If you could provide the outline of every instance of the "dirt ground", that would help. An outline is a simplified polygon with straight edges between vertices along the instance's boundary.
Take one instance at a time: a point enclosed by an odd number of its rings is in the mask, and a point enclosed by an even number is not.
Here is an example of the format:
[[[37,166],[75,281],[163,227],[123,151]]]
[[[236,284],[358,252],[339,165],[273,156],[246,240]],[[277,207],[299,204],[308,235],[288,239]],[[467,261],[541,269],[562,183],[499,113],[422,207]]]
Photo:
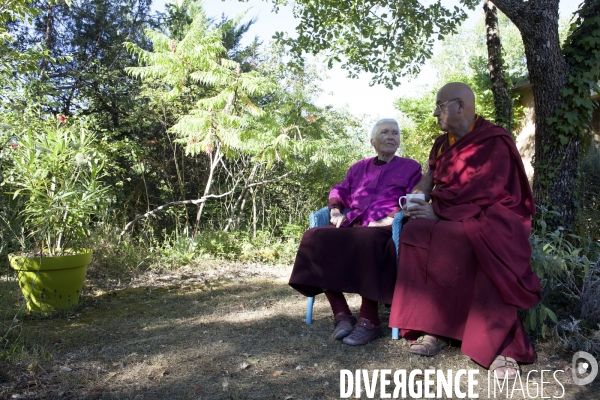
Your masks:
[[[587,386],[577,386],[572,382],[571,359],[574,352],[562,350],[556,343],[537,344],[538,363],[523,366],[522,384],[488,393],[487,371],[462,354],[457,344],[430,358],[410,355],[405,340],[391,340],[391,331],[386,329],[386,336],[365,346],[351,347],[331,338],[333,319],[324,296],[317,297],[312,326],[303,323],[307,300],[286,285],[292,267],[218,262],[213,261],[163,273],[147,273],[131,282],[108,281],[88,276],[84,296],[75,310],[50,317],[20,315],[17,329],[22,336],[24,356],[13,355],[10,361],[0,359],[0,399],[338,399],[341,394],[341,370],[366,370],[370,380],[376,370],[391,370],[391,383],[385,390],[392,396],[394,387],[393,372],[435,369],[445,373],[462,369],[478,371],[473,398],[529,398],[600,399],[600,376]],[[467,379],[462,377],[453,398],[459,398],[463,390],[467,394]],[[381,398],[381,384],[376,385],[375,397],[369,397],[361,381],[361,398]],[[6,293],[14,288],[15,282],[5,280],[0,283],[0,289]],[[351,309],[358,311],[358,296],[348,296]],[[382,322],[387,325],[388,311],[381,305]],[[405,398],[419,398],[418,394],[407,392]],[[436,394],[437,382],[431,391]],[[447,398],[445,391],[438,398]],[[358,397],[353,389],[351,398]]]

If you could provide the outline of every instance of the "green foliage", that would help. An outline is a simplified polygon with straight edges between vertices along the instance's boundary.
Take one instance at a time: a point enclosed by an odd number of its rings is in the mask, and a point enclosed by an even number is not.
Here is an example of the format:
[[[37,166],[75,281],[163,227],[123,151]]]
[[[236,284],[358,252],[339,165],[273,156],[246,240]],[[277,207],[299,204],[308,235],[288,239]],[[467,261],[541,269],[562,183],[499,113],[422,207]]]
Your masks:
[[[318,107],[314,103],[323,90],[319,87],[324,70],[316,64],[306,65],[303,70],[290,69],[285,62],[286,54],[282,48],[276,45],[269,49],[265,62],[258,69],[263,75],[272,77],[279,85],[281,89],[269,95],[269,101],[264,103],[263,126],[268,127],[272,130],[269,136],[278,136],[278,142],[287,148],[287,151],[279,151],[277,155],[289,168],[310,170],[312,165],[322,162],[329,166],[336,165],[343,170],[349,166],[348,162],[352,162],[372,153],[367,143],[365,153],[365,143],[372,126],[362,123],[357,116],[353,116],[343,110],[335,110],[331,107]]]
[[[185,143],[187,154],[212,153],[214,149],[222,146],[221,151],[230,156],[239,151],[257,152],[264,156],[273,155],[280,147],[279,135],[269,136],[269,131],[260,125],[263,112],[255,103],[255,99],[263,97],[277,90],[276,83],[255,71],[242,72],[240,64],[220,56],[226,52],[222,43],[223,31],[219,28],[209,29],[207,17],[199,10],[182,41],[175,41],[158,32],[150,31],[146,32],[154,44],[154,51],[150,52],[130,43],[126,44],[129,51],[136,55],[147,66],[127,68],[130,73],[141,78],[160,81],[171,89],[166,95],[166,99],[173,99],[180,95],[189,81],[206,88],[208,95],[197,100],[195,106],[172,127],[173,131],[179,134],[181,142]]]
[[[182,40],[177,41],[157,32],[148,32],[154,44],[152,53],[132,44],[127,44],[129,50],[138,57],[145,66],[127,69],[130,73],[140,77],[155,91],[146,93],[159,105],[162,98],[171,104],[188,99],[194,94],[192,107],[180,113],[177,122],[168,130],[177,134],[177,142],[185,145],[187,157],[205,159],[210,171],[206,180],[204,193],[208,195],[215,186],[221,188],[222,192],[233,191],[230,197],[201,205],[197,215],[208,213],[214,222],[207,225],[226,229],[250,228],[242,219],[246,198],[261,204],[261,227],[276,226],[280,215],[290,216],[290,206],[295,206],[290,222],[305,219],[307,214],[302,214],[306,209],[313,210],[322,204],[330,188],[351,163],[363,157],[364,152],[363,141],[356,141],[355,134],[361,127],[358,121],[346,113],[314,105],[314,100],[320,91],[316,85],[318,73],[309,67],[305,71],[289,70],[281,60],[284,56],[280,48],[273,48],[272,52],[262,57],[265,61],[252,71],[244,72],[242,59],[238,62],[224,58],[226,48],[224,41],[231,36],[236,37],[243,28],[232,30],[234,20],[224,22],[214,28],[209,26],[209,19],[199,10]],[[280,185],[274,182],[292,173],[303,182],[307,175],[324,169],[328,171],[322,174],[324,181],[312,181],[297,186],[299,193],[308,193],[307,186],[320,186],[314,195],[301,195],[301,207],[288,201],[297,190],[295,181],[289,178]],[[264,190],[261,182],[269,182],[270,190]],[[265,213],[267,205],[271,209],[266,219]],[[256,219],[251,227],[257,229]],[[188,249],[191,254],[192,239]]]
[[[416,75],[424,61],[431,57],[435,38],[442,40],[445,36],[456,32],[457,27],[466,19],[467,15],[461,7],[447,8],[439,1],[426,5],[416,0],[399,2],[390,0],[374,1],[301,0],[295,2],[294,15],[301,23],[296,28],[296,37],[289,38],[280,33],[276,35],[277,40],[289,46],[297,63],[302,63],[302,53],[325,54],[327,64],[331,67],[334,62],[342,62],[342,67],[349,71],[350,76],[356,76],[358,70],[373,74],[373,83],[382,83],[389,87],[399,84],[399,78],[406,75]],[[472,0],[461,0],[462,4],[472,9],[479,3]],[[286,4],[287,0],[274,0],[274,4]]]
[[[547,222],[553,226],[568,225],[569,229],[574,229],[575,213],[579,204],[577,189],[577,167],[581,157],[590,143],[590,125],[597,102],[592,99],[592,95],[600,93],[600,88],[597,83],[600,78],[600,4],[596,1],[584,1],[577,12],[575,20],[572,24],[563,48],[564,59],[568,66],[568,74],[560,91],[561,103],[554,111],[554,115],[546,119],[549,128],[546,136],[536,150],[535,164],[535,179],[539,186],[536,190],[536,202],[544,204],[552,204],[553,209],[560,212],[557,216]],[[565,192],[574,194],[566,197],[566,201],[560,203],[552,200],[556,190],[552,190],[552,186],[558,182]],[[557,180],[565,171],[574,171],[571,175]],[[557,153],[565,156],[556,157]]]
[[[175,232],[157,241],[150,247],[146,258],[140,263],[151,269],[175,269],[187,265],[194,264],[203,259],[213,259],[220,260],[291,264],[295,258],[296,253],[303,230],[299,227],[288,225],[283,229],[291,235],[281,236],[275,236],[266,231],[259,231],[254,238],[251,233],[244,231],[225,232],[213,230],[204,231],[197,235],[190,250],[190,242],[192,238],[184,232]]]
[[[124,281],[137,275],[147,270],[156,258],[149,243],[155,240],[154,236],[150,237],[126,237],[119,241],[118,231],[111,219],[103,215],[102,221],[95,225],[90,237],[90,242],[94,244],[94,258],[92,263],[88,268],[88,278],[103,280],[108,279],[118,279]],[[152,230],[150,227],[148,234],[152,235]]]
[[[460,32],[459,28],[467,16],[465,9],[473,9],[480,5],[478,1],[463,0],[453,7],[446,7],[439,1],[425,5],[415,0],[399,2],[390,0],[376,1],[303,0],[294,2],[293,14],[301,22],[296,28],[295,38],[286,37],[282,32],[276,35],[277,41],[290,47],[296,63],[302,64],[302,54],[324,54],[329,66],[339,62],[355,78],[360,71],[372,74],[373,83],[382,83],[388,86],[398,85],[400,77],[417,75],[423,63],[432,57],[434,44]],[[527,70],[520,33],[505,16],[501,14],[499,22],[504,48],[517,50],[506,56],[507,71],[511,76],[525,78]],[[486,59],[484,23],[479,23],[473,32],[462,40],[460,47],[448,48],[453,59],[449,66],[461,68],[469,57],[482,56]],[[288,0],[272,0],[275,5],[288,4]],[[519,57],[510,57],[521,53]]]
[[[299,237],[278,238],[271,235],[267,232],[259,232],[256,237],[252,237],[250,233],[238,231],[229,233],[225,232],[213,231],[215,232],[204,232],[200,235],[196,248],[200,255],[206,257],[215,257],[230,260],[235,260],[274,263],[291,263],[295,257],[299,242]]]
[[[184,231],[182,235],[177,229],[170,234],[165,234],[152,250],[155,254],[155,258],[159,258],[157,264],[161,266],[167,265],[171,268],[177,268],[188,264],[200,255],[195,249],[197,241],[192,238]],[[195,243],[191,246],[189,245]]]
[[[44,115],[84,115],[88,130],[103,140],[101,144],[107,150],[108,158],[105,170],[112,193],[126,211],[135,200],[138,182],[143,180],[135,171],[128,156],[132,153],[138,154],[142,152],[147,139],[153,137],[161,120],[150,113],[146,101],[136,99],[140,84],[138,80],[129,77],[122,68],[133,63],[133,58],[121,47],[125,38],[146,47],[148,40],[142,37],[142,28],[149,23],[149,2],[145,0],[124,0],[106,1],[95,0],[91,1],[43,1],[31,3],[31,17],[15,19],[8,27],[13,39],[7,44],[13,53],[0,53],[2,60],[7,62],[5,79],[0,71],[0,107],[5,124],[19,126],[22,115],[26,114],[32,105]],[[163,113],[163,119],[169,118],[167,113]]]
[[[490,121],[498,123],[495,119],[495,108],[490,76],[487,72],[487,64],[488,62],[486,57],[476,56],[478,57],[472,57],[468,60],[470,69],[473,72],[469,75],[455,75],[447,74],[447,82],[456,81],[461,81],[466,83],[473,88],[476,100],[476,108],[477,114]],[[517,131],[521,124],[524,114],[524,108],[518,103],[519,94],[510,90],[519,78],[518,76],[512,76],[507,73],[505,79],[508,85],[510,99],[512,103],[511,108],[510,129],[510,133]],[[452,47],[453,43],[447,43],[448,47]]]
[[[541,208],[541,216],[536,221],[537,225],[530,238],[532,249],[531,261],[534,272],[540,277],[542,284],[542,297],[539,305],[526,311],[524,324],[528,331],[546,337],[549,326],[555,326],[560,322],[574,318],[580,320],[585,319],[591,315],[584,312],[591,298],[584,296],[586,282],[597,279],[600,272],[598,268],[600,257],[600,243],[588,240],[567,232],[562,227],[553,231],[549,230],[545,221],[548,215],[556,212]],[[592,328],[595,322],[589,321]]]
[[[583,237],[589,237],[593,240],[600,241],[600,149],[597,144],[593,144],[590,148],[582,160],[580,166],[580,171],[578,179],[578,185],[580,193],[580,205],[578,214],[577,229],[577,233]]]
[[[399,122],[401,130],[401,154],[405,157],[414,159],[420,163],[424,168],[427,164],[430,150],[436,138],[440,133],[438,124],[433,116],[433,109],[436,99],[436,91],[423,91],[419,97],[412,98],[406,97],[399,98],[396,104],[404,117]]]
[[[40,13],[40,10],[34,7],[30,1],[24,0],[5,1],[0,7],[0,82],[2,87],[9,82],[6,81],[9,76],[9,72],[20,71],[35,68],[35,63],[27,62],[25,67],[14,69],[17,66],[22,66],[24,61],[31,61],[28,56],[32,54],[25,54],[15,49],[12,45],[14,38],[10,28],[16,21],[30,21]],[[39,53],[32,56],[39,56]]]
[[[130,67],[125,70],[132,75],[149,81],[159,80],[170,89],[165,96],[168,100],[178,96],[191,79],[207,85],[212,85],[220,83],[226,80],[230,68],[235,68],[235,64],[220,59],[219,55],[226,51],[221,41],[221,32],[216,29],[210,29],[208,20],[203,12],[198,12],[185,36],[179,42],[163,34],[152,30],[147,30],[146,34],[152,42],[154,51],[149,51],[131,42],[123,43],[128,51],[136,57],[144,67]],[[193,79],[191,74],[195,74]]]
[[[436,67],[440,82],[449,82],[454,80],[456,76],[480,76],[485,75],[489,77],[487,70],[488,49],[487,51],[485,18],[483,15],[470,26],[461,26],[456,34],[445,37],[440,51],[432,57],[432,64]],[[528,73],[523,43],[519,30],[502,12],[498,11],[498,20],[499,32],[502,48],[502,54],[507,81],[513,85],[528,79]],[[561,20],[561,26],[566,26],[565,20]]]
[[[6,194],[7,188],[5,178],[12,166],[12,158],[14,154],[14,150],[18,143],[18,138],[14,133],[11,125],[9,125],[0,120],[0,265],[7,264],[7,254],[17,251],[21,249],[22,238],[20,234],[22,230],[21,221],[18,214],[15,210],[20,210],[22,206],[23,202],[21,198],[13,199],[12,196]]]
[[[187,33],[195,17],[202,12],[202,7],[201,2],[194,0],[179,0],[165,3],[165,15],[161,15],[161,19],[165,22],[162,25],[167,36],[179,41],[183,39]]]
[[[96,149],[95,138],[82,121],[68,122],[60,121],[65,118],[61,116],[55,119],[51,118],[38,124],[32,122],[21,130],[19,139],[11,154],[12,165],[9,173],[4,176],[5,182],[15,198],[22,195],[26,200],[20,214],[29,238],[46,248],[50,254],[83,247],[89,234],[91,220],[106,203],[106,194],[109,188],[102,184],[104,159]]]
[[[476,111],[478,115],[493,122],[495,118],[494,104],[490,78],[487,72],[487,50],[484,31],[485,24],[483,18],[471,27],[460,27],[455,35],[446,36],[441,45],[440,52],[432,58],[431,65],[439,79],[439,86],[445,83],[455,81],[465,82],[472,87],[476,97]],[[433,108],[438,87],[435,82],[430,82],[414,96],[400,97],[396,104],[405,118],[400,122],[402,134],[402,154],[418,161],[424,166],[427,161],[431,147],[435,139],[441,133],[433,114]],[[500,13],[500,25],[503,33],[502,40],[505,57],[516,64],[509,67],[509,72],[506,77],[508,82],[516,82],[522,79],[525,70],[523,46],[506,46],[520,39],[517,29]],[[513,99],[511,126],[513,132],[518,129],[523,113],[523,106],[515,106],[518,94],[510,92]],[[505,43],[505,31],[508,39]]]
[[[25,40],[22,26],[31,27],[42,13],[39,3],[30,1],[14,0],[4,2],[0,7],[0,110],[4,113],[10,112],[20,108],[23,109],[30,105],[31,97],[40,91],[47,88],[46,82],[41,79],[40,63],[65,63],[70,59],[68,55],[62,54],[55,55],[38,40],[29,42]],[[58,0],[51,0],[43,2],[49,7],[54,7],[61,3],[71,3]]]
[[[570,320],[564,320],[560,321],[556,331],[559,339],[564,347],[568,348],[574,352],[581,351],[589,352],[597,357],[600,356],[600,330],[595,330],[584,326],[585,322],[572,317]]]
[[[109,133],[118,136],[149,131],[139,111],[142,105],[133,103],[140,82],[125,75],[123,68],[135,61],[121,46],[125,39],[145,47],[149,43],[143,36],[143,28],[149,24],[149,2],[145,0],[36,1],[31,4],[36,7],[33,17],[16,20],[8,27],[13,38],[7,46],[19,57],[8,54],[7,78],[0,106],[7,110],[24,110],[34,102],[44,113],[70,115],[84,114],[90,126],[105,134]]]
[[[577,17],[571,26],[569,35],[565,43],[563,52],[568,63],[570,72],[566,84],[561,91],[564,101],[556,111],[555,117],[549,119],[548,122],[556,127],[556,138],[562,147],[572,140],[581,140],[588,132],[584,128],[590,125],[594,109],[599,105],[590,98],[590,90],[596,94],[600,93],[600,88],[597,83],[600,77],[600,5],[593,3],[584,3],[582,8],[576,12]]]

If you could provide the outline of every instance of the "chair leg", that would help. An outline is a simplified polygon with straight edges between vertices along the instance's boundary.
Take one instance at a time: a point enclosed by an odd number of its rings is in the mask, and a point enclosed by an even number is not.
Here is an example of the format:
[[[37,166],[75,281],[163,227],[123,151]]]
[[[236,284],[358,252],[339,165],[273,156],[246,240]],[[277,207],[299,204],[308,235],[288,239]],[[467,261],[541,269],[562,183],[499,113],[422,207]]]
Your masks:
[[[312,314],[314,302],[315,299],[314,296],[312,297],[308,297],[307,307],[306,314],[306,324],[312,324]]]
[[[399,328],[392,328],[392,339],[394,340],[398,340],[399,338]]]

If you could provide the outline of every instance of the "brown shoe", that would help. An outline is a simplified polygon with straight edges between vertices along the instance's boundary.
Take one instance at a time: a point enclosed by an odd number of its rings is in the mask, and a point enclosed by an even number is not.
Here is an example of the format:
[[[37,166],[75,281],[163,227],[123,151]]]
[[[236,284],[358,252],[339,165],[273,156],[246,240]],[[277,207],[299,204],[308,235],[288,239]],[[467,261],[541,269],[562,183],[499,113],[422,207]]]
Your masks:
[[[333,336],[335,340],[340,340],[351,334],[356,323],[357,319],[352,315],[348,315],[342,312],[339,313],[334,316],[334,329]]]
[[[433,356],[437,354],[444,348],[449,344],[446,341],[434,335],[424,334],[416,340],[410,344],[409,352],[415,354],[426,356]]]
[[[343,339],[343,343],[346,344],[355,346],[358,345],[364,345],[382,336],[383,331],[381,325],[376,326],[367,319],[360,317],[358,321],[353,330],[351,334]]]

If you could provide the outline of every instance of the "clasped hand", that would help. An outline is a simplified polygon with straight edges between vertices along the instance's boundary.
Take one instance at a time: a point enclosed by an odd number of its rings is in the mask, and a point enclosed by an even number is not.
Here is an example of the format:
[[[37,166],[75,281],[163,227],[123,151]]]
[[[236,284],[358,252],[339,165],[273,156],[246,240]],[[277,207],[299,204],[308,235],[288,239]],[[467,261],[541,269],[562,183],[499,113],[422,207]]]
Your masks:
[[[375,227],[388,226],[393,224],[394,218],[387,216],[386,217],[380,220],[376,221],[372,221],[367,225],[370,227]]]
[[[419,199],[414,199],[414,198],[410,201],[419,205],[414,205],[410,207],[404,211],[404,216],[413,219],[440,219],[434,212],[432,206],[429,202]]]
[[[330,222],[331,224],[336,226],[336,228],[339,228],[343,222],[347,219],[345,215],[338,210],[337,208],[334,208],[330,210]]]
[[[343,224],[343,222],[347,220],[346,216],[337,209],[333,208],[330,212],[330,223],[338,228]],[[378,221],[373,221],[368,224],[369,227],[385,226],[392,225],[393,221],[393,218],[388,216]]]

